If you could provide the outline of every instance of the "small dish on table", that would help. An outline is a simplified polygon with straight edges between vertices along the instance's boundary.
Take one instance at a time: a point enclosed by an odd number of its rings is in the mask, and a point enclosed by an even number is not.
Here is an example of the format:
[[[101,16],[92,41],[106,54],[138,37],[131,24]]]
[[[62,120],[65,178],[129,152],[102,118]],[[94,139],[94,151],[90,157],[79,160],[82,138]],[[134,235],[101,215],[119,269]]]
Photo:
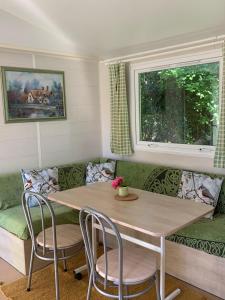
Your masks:
[[[116,200],[121,201],[131,201],[136,200],[138,199],[138,195],[133,193],[130,193],[126,196],[119,196],[118,194],[114,196]]]

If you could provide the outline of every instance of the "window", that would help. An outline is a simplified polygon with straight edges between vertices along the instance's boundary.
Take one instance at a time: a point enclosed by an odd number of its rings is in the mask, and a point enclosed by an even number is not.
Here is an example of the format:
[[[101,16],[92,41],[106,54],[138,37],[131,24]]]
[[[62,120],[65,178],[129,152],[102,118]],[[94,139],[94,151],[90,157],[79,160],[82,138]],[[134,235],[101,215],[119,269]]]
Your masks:
[[[171,65],[157,66],[149,68],[136,68],[135,73],[136,107],[136,122],[137,144],[141,145],[174,147],[190,147],[195,148],[200,145],[206,149],[216,144],[218,119],[220,63],[218,59],[210,60],[202,60],[185,63],[179,63]]]

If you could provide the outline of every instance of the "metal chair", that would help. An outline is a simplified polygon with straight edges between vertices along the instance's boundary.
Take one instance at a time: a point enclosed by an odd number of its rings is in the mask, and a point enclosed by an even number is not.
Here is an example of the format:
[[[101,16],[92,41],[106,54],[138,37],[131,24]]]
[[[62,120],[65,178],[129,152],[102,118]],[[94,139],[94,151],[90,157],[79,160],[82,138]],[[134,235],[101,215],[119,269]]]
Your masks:
[[[115,224],[105,215],[91,208],[88,207],[81,210],[79,214],[81,230],[83,237],[85,246],[87,261],[89,272],[89,281],[87,295],[87,300],[90,300],[91,295],[92,286],[101,294],[107,297],[121,300],[135,298],[149,291],[155,282],[156,286],[157,299],[160,300],[159,291],[158,275],[156,259],[155,255],[151,251],[139,246],[123,246],[120,234]],[[100,227],[102,232],[103,254],[99,258],[95,258],[95,251],[92,243],[91,234],[90,221]],[[115,236],[117,248],[109,250],[107,246],[107,232],[109,232]],[[128,294],[128,286],[138,286],[140,290]],[[107,288],[114,288],[114,293],[107,291]]]
[[[43,195],[28,191],[25,191],[22,196],[22,205],[32,242],[32,246],[28,279],[27,291],[30,291],[31,287],[32,272],[34,256],[41,260],[47,261],[54,262],[55,280],[56,300],[60,299],[59,287],[58,270],[58,261],[63,261],[64,267],[64,271],[68,271],[67,270],[66,260],[74,255],[83,248],[83,241],[82,236],[79,225],[68,224],[60,225],[56,225],[55,215],[52,207],[50,203]],[[31,199],[31,197],[36,197],[38,205],[40,209],[41,223],[42,230],[36,237],[33,226],[32,212],[32,208],[29,207],[29,202]],[[43,206],[50,212],[51,220],[51,227],[46,228],[45,223],[44,211]],[[66,251],[70,251],[70,253],[66,255]]]

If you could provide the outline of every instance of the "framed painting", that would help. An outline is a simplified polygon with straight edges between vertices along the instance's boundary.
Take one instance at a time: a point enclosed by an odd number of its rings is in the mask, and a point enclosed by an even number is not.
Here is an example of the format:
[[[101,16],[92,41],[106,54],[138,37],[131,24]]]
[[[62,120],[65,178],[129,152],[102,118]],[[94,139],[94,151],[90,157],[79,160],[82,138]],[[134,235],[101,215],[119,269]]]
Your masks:
[[[64,71],[58,71],[34,69],[7,67],[1,67],[3,94],[5,118],[6,123],[41,121],[66,119],[65,87],[64,78]]]

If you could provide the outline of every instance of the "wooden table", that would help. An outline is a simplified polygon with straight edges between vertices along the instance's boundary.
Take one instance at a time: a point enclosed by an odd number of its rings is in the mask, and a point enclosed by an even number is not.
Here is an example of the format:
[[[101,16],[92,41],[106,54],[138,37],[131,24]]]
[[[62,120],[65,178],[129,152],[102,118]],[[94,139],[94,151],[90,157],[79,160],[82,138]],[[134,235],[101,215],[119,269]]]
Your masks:
[[[49,195],[49,199],[53,201],[78,210],[85,207],[91,207],[104,213],[114,222],[123,226],[148,235],[156,237],[160,239],[160,246],[123,234],[120,234],[122,238],[151,250],[155,251],[160,254],[160,290],[161,300],[169,300],[174,299],[181,291],[177,289],[165,298],[165,238],[186,226],[192,223],[213,211],[213,207],[208,205],[203,204],[154,193],[149,192],[137,189],[129,188],[130,192],[138,194],[138,200],[132,201],[118,201],[114,199],[115,192],[112,188],[110,183],[95,183],[95,184],[67,190]],[[94,230],[93,234],[96,234]]]

